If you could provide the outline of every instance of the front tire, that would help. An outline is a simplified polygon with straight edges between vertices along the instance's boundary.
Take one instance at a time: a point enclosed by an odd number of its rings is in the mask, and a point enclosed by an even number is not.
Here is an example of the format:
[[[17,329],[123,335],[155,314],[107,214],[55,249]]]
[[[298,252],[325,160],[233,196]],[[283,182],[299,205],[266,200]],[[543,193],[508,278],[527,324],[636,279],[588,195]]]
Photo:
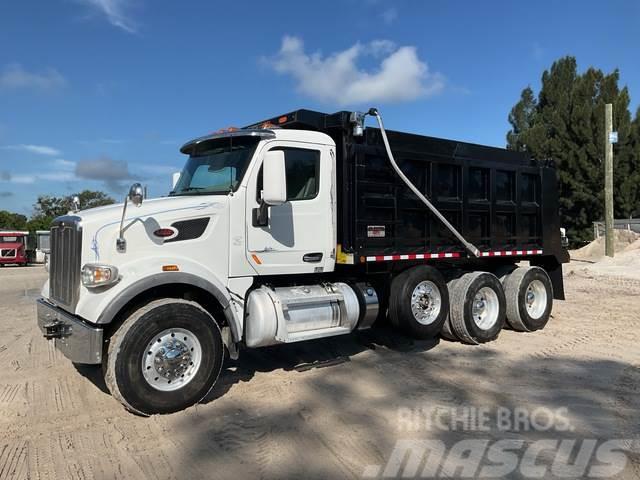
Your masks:
[[[197,403],[210,391],[216,382],[222,367],[224,350],[220,329],[212,316],[197,303],[180,299],[162,299],[153,301],[133,313],[110,338],[106,360],[103,366],[105,382],[112,395],[130,411],[143,415],[176,412]]]
[[[446,319],[449,308],[449,297],[445,281],[441,273],[431,266],[422,265],[411,268],[403,272],[394,278],[391,284],[389,303],[389,315],[393,325],[400,328],[412,337],[422,339],[432,338],[439,335]]]

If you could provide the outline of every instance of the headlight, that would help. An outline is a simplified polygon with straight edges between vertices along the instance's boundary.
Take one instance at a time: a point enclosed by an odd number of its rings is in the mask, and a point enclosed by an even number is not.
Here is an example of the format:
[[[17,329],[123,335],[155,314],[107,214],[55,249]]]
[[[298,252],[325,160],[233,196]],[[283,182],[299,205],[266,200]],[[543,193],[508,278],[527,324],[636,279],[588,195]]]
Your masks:
[[[110,285],[117,282],[119,280],[118,269],[114,266],[99,264],[85,264],[82,268],[82,281],[83,285],[90,288],[95,287]]]

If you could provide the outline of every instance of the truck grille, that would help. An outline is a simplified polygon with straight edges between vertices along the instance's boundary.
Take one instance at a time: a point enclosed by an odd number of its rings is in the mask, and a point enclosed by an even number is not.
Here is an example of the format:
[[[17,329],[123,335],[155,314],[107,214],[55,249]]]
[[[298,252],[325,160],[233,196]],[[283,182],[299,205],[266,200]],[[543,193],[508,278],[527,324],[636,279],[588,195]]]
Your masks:
[[[74,216],[63,216],[55,219],[52,224],[50,237],[51,247],[49,270],[50,286],[50,297],[54,302],[68,311],[73,313],[78,301],[81,270],[81,259],[82,229],[80,223],[80,217]]]
[[[16,256],[16,249],[1,249],[0,252],[0,257],[5,258],[15,258]]]

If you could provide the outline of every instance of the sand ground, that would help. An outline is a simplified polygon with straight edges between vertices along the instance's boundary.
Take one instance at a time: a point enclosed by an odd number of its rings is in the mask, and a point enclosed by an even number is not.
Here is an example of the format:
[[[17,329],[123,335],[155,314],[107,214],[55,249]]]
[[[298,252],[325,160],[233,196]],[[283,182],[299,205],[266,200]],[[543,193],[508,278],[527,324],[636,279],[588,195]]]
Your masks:
[[[544,331],[527,334],[504,330],[496,342],[477,347],[448,342],[412,341],[384,327],[343,337],[307,343],[242,352],[238,362],[227,362],[219,383],[203,403],[177,414],[144,418],[127,413],[106,391],[99,368],[74,366],[42,338],[36,326],[34,301],[46,275],[42,267],[0,268],[0,479],[147,479],[356,478],[384,467],[399,439],[438,439],[448,447],[462,439],[515,439],[530,444],[540,439],[640,439],[640,280],[609,274],[599,276],[576,267],[566,278],[567,301],[555,303],[552,320]],[[419,419],[407,425],[403,412],[432,412],[434,407],[486,409],[491,417],[489,432],[458,424],[457,429],[427,426]],[[562,432],[558,423],[549,431],[497,427],[497,408],[509,410],[566,409],[571,432]],[[626,466],[614,478],[640,479],[640,454],[628,453]],[[538,463],[546,467],[554,460],[549,454],[539,456]],[[524,478],[519,470],[508,477]],[[552,478],[555,473],[548,470],[543,478]]]

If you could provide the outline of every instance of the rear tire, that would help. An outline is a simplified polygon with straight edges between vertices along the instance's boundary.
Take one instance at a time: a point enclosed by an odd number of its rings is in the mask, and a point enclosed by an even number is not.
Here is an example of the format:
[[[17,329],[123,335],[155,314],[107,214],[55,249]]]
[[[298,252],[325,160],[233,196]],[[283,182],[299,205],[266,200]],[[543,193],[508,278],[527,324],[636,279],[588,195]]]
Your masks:
[[[441,337],[447,340],[452,341],[459,341],[458,337],[454,334],[452,325],[451,324],[451,318],[449,313],[446,319],[441,332]],[[456,283],[458,279],[454,278],[447,282],[447,289],[449,293],[450,302],[452,297],[452,292]]]
[[[452,285],[451,296],[450,321],[453,334],[463,342],[471,344],[479,344],[488,342],[496,339],[504,325],[506,313],[505,296],[502,286],[495,275],[485,272],[470,272],[463,275]]]
[[[502,279],[506,298],[506,313],[507,321],[514,330],[528,332],[539,330],[545,327],[550,317],[553,303],[553,291],[551,282],[545,270],[539,267],[519,267]]]
[[[143,415],[174,412],[189,407],[204,398],[216,382],[222,367],[224,350],[220,329],[212,316],[197,303],[180,299],[163,299],[153,301],[133,313],[110,338],[106,361],[102,364],[105,382],[112,395],[130,411]]]
[[[441,273],[432,266],[422,265],[408,269],[394,278],[391,284],[389,302],[389,316],[393,325],[402,329],[409,335],[415,338],[424,339],[436,337],[440,334],[449,309],[449,297],[445,281]]]

